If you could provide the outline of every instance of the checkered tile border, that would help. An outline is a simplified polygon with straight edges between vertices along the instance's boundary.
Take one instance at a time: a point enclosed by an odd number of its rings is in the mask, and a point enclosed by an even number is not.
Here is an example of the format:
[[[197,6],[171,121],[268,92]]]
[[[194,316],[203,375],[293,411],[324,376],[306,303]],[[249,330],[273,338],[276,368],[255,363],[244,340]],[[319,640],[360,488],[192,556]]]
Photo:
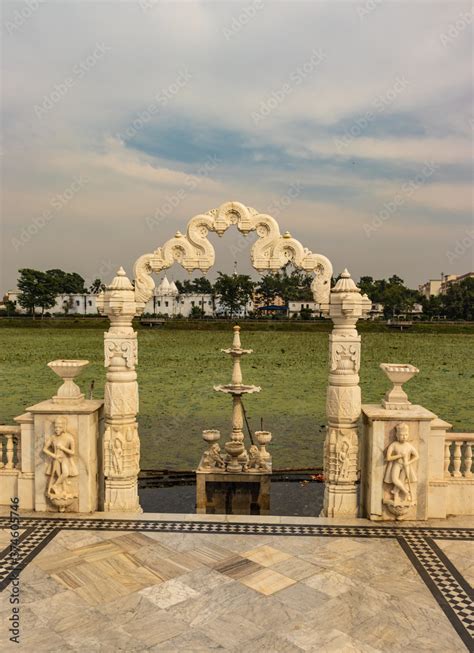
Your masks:
[[[214,533],[236,535],[311,536],[328,537],[388,538],[397,540],[461,638],[469,650],[474,650],[474,595],[471,587],[433,540],[439,539],[458,540],[474,540],[474,529],[464,528],[447,528],[371,526],[360,526],[248,523],[176,521],[81,519],[67,519],[26,517],[21,519],[20,528],[25,530],[20,539],[20,560],[14,569],[9,558],[9,548],[0,554],[0,591],[6,587],[14,576],[20,571],[49,543],[60,530],[91,530],[190,533]],[[2,517],[0,521],[0,528],[9,528],[9,517]]]

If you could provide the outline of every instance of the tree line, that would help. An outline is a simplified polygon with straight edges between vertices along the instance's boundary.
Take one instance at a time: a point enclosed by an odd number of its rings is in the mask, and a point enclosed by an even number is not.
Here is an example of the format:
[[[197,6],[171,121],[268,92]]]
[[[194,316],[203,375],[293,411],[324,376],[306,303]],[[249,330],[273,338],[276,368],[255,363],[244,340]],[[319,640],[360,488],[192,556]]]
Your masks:
[[[286,306],[291,301],[309,302],[313,300],[311,288],[313,276],[296,269],[289,262],[280,272],[266,274],[256,283],[249,275],[235,274],[230,275],[219,272],[215,283],[204,277],[175,282],[180,294],[208,294],[218,300],[224,312],[231,317],[241,312],[255,295],[262,306],[272,306],[279,297]],[[448,319],[474,320],[474,279],[467,278],[458,283],[451,284],[443,295],[426,298],[417,290],[408,288],[400,277],[394,275],[386,279],[375,280],[370,276],[362,276],[358,284],[362,293],[366,293],[373,303],[382,304],[385,318],[408,313],[417,304],[421,304],[424,318],[444,317]],[[83,277],[77,273],[54,269],[43,271],[25,268],[19,270],[18,287],[18,304],[34,316],[36,308],[40,308],[42,315],[56,304],[56,296],[88,293],[97,294],[106,286],[97,277],[88,288]],[[5,304],[8,314],[16,312],[13,303],[6,300]],[[192,317],[201,317],[204,313],[200,307],[194,306]],[[303,309],[302,317],[310,317],[308,310]],[[67,301],[63,309],[67,313],[68,307]],[[332,279],[333,286],[338,279]]]
[[[474,278],[467,278],[457,283],[450,284],[445,293],[427,298],[418,291],[405,286],[403,279],[395,275],[387,279],[374,280],[371,276],[362,276],[358,284],[362,292],[367,294],[373,303],[379,303],[384,305],[384,317],[388,318],[409,312],[416,303],[421,304],[424,317],[429,319],[436,318],[446,318],[452,320],[474,320]]]
[[[18,297],[18,303],[34,317],[37,308],[41,308],[41,315],[55,306],[57,295],[87,294],[86,293],[98,294],[104,286],[99,278],[95,279],[90,286],[86,287],[84,278],[76,272],[66,272],[60,269],[54,269],[43,271],[27,268],[19,269],[19,275],[17,284],[19,292]],[[4,303],[8,314],[15,313],[15,306],[12,301],[7,299]],[[64,308],[66,313],[70,306],[67,302]]]

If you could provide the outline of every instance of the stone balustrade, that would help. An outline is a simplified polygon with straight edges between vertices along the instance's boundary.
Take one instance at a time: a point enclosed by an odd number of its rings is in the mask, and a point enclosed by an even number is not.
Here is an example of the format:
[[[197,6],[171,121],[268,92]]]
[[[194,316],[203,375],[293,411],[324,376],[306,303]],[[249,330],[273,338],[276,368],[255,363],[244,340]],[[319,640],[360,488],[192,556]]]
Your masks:
[[[0,425],[0,474],[2,471],[21,470],[21,452],[20,427],[16,426]]]
[[[445,478],[464,479],[472,479],[474,475],[472,469],[472,451],[474,440],[474,433],[452,433],[446,435],[445,440],[444,463],[444,474]]]

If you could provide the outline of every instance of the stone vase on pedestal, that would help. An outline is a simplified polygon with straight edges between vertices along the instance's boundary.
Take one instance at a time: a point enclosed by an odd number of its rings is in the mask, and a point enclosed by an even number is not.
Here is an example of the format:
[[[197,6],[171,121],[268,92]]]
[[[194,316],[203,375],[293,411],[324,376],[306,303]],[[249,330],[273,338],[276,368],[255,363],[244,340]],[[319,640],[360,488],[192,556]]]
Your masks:
[[[400,391],[400,382],[403,377],[406,383],[418,370],[411,365],[380,365],[395,384],[395,389],[389,392],[383,401],[384,405],[362,405],[363,421],[361,464],[362,473],[361,484],[361,495],[362,515],[372,520],[424,520],[428,518],[429,453],[432,421],[436,419],[435,414],[419,405],[414,405],[409,402],[404,391]]]
[[[66,381],[63,384],[53,398],[39,403],[27,409],[28,413],[21,417],[31,416],[34,435],[34,511],[80,512],[89,513],[99,510],[99,475],[98,452],[103,416],[103,401],[86,400],[73,379],[87,365],[89,361],[65,360],[57,360],[47,365]]]

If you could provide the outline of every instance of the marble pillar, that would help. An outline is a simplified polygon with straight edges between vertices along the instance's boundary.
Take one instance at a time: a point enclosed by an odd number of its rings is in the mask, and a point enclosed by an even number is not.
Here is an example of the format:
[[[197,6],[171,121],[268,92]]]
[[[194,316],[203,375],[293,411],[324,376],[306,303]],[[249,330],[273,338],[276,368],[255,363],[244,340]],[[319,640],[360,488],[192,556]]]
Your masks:
[[[99,296],[97,304],[100,312],[107,315],[110,321],[110,328],[104,335],[104,346],[106,374],[105,397],[105,428],[103,441],[104,511],[141,512],[138,496],[138,482],[140,447],[137,422],[138,404],[138,387],[135,367],[137,362],[137,335],[132,326],[132,321],[137,312],[134,289],[124,270],[120,268],[112,282]]]
[[[358,450],[358,424],[361,413],[361,393],[359,382],[361,340],[356,328],[357,319],[366,317],[372,303],[366,295],[362,295],[347,270],[344,270],[331,292],[329,303],[321,305],[323,313],[332,319],[334,327],[329,339],[329,352],[330,368],[326,402],[327,430],[324,448],[324,462],[325,492],[322,516],[334,517],[339,516],[357,517],[359,513],[358,504],[358,484],[359,473]]]

